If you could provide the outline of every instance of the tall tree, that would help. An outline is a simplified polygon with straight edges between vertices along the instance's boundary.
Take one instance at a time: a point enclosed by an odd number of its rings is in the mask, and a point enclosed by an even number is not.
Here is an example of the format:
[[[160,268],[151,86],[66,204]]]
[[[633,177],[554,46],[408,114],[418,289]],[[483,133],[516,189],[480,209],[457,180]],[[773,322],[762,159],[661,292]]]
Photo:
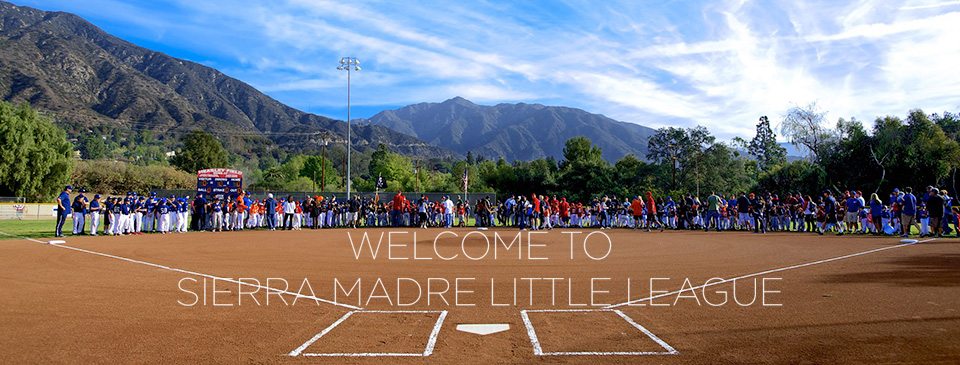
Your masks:
[[[577,136],[566,141],[565,148],[563,149],[564,159],[562,164],[563,169],[574,164],[595,165],[605,164],[605,162],[602,157],[602,150],[599,146],[593,145],[589,138],[582,136]]]
[[[814,161],[821,161],[825,153],[825,148],[827,143],[833,136],[832,131],[825,126],[825,120],[826,112],[821,110],[815,101],[804,107],[796,106],[790,109],[784,117],[781,126],[781,133],[795,146],[799,148],[802,147],[807,150]]]
[[[698,127],[685,129],[673,127],[660,128],[648,141],[648,151],[647,158],[658,163],[671,165],[672,189],[676,189],[679,183],[685,182],[688,175],[691,171],[696,173],[704,150],[714,143],[715,139],[704,126],[696,126]]]
[[[103,158],[105,156],[107,148],[102,138],[97,136],[92,136],[88,135],[80,138],[78,149],[80,151],[82,159],[91,160],[95,160]]]
[[[219,141],[212,135],[204,131],[196,130],[182,137],[181,140],[184,145],[180,152],[171,159],[171,163],[184,171],[192,173],[203,169],[212,168],[224,168],[228,167],[229,161],[227,152]]]
[[[73,149],[71,144],[67,142],[65,132],[51,123],[48,119],[42,117],[26,103],[16,106],[6,102],[0,102],[0,196],[15,196],[24,197],[32,201],[43,201],[53,197],[65,184],[71,173],[73,166]]]
[[[390,152],[386,148],[384,144],[379,144],[377,149],[373,154],[369,164],[369,172],[371,177],[383,176],[387,181],[387,185],[392,189],[414,190],[416,187],[413,164],[411,160],[405,156]]]
[[[615,193],[614,175],[606,161],[602,159],[602,151],[600,147],[593,145],[589,139],[583,136],[579,136],[567,140],[564,150],[564,160],[560,169],[562,173],[558,181],[558,186],[565,190],[566,194],[579,201],[585,201],[591,198],[593,194],[604,193]]]
[[[921,109],[914,109],[909,112],[907,120],[907,128],[906,132],[909,137],[907,166],[911,167],[914,172],[912,176],[914,179],[933,184],[940,184],[942,179],[947,176],[953,168],[960,165],[960,149],[957,142],[948,138],[946,134],[937,124],[933,123]]]
[[[786,162],[786,149],[779,145],[776,140],[776,135],[771,128],[769,120],[767,116],[761,116],[756,127],[756,135],[750,142],[748,146],[748,153],[757,160],[762,171],[766,171],[777,165],[781,165]]]

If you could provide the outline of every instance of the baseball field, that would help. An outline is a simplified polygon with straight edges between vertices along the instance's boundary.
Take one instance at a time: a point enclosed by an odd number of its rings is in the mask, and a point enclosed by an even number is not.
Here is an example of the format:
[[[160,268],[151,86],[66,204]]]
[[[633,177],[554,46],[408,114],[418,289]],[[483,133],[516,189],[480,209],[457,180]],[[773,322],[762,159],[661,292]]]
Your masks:
[[[0,343],[0,360],[9,363],[435,363],[960,363],[960,239],[937,239],[903,243],[898,238],[861,236],[819,236],[791,233],[752,234],[736,232],[602,230],[581,229],[523,232],[512,229],[370,229],[348,230],[257,231],[102,237],[67,237],[62,244],[47,244],[47,239],[27,238],[0,240]]]

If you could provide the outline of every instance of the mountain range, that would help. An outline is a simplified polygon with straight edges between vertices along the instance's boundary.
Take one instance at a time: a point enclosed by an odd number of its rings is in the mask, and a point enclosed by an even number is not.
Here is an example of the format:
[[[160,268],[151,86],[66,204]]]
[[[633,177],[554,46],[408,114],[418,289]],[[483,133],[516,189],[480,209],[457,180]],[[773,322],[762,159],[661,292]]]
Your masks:
[[[523,103],[480,106],[459,96],[441,103],[422,103],[393,110],[382,111],[368,120],[371,124],[384,126],[402,133],[414,136],[431,144],[445,147],[462,154],[469,152],[495,158],[501,156],[508,160],[530,160],[552,156],[562,158],[566,140],[578,136],[585,136],[602,149],[604,158],[611,162],[630,153],[645,160],[648,138],[654,134],[655,130],[635,124],[617,121],[602,115],[589,113],[579,109]]]
[[[347,123],[316,115],[305,113],[278,102],[249,85],[209,67],[146,49],[112,36],[76,15],[62,12],[47,12],[0,1],[0,99],[17,103],[27,101],[37,108],[53,114],[55,120],[77,122],[86,125],[110,124],[135,130],[148,129],[156,135],[175,135],[198,129],[221,135],[245,135],[264,136],[283,146],[306,143],[319,131],[328,130],[334,133],[334,143],[345,143]],[[396,152],[432,157],[459,157],[456,153],[383,127],[373,126],[355,126],[352,137],[355,148],[364,150],[383,143]]]
[[[345,122],[303,112],[283,104],[245,83],[206,66],[140,47],[111,35],[76,15],[62,12],[48,12],[0,1],[0,99],[16,103],[25,101],[52,116],[55,121],[78,123],[85,126],[108,125],[123,129],[152,131],[154,136],[173,137],[198,129],[222,136],[249,135],[267,137],[282,147],[303,146],[321,131],[331,131],[334,135],[333,143],[345,143],[348,129]],[[522,103],[481,106],[458,97],[439,103],[422,103],[380,113],[353,126],[353,145],[360,150],[372,149],[381,142],[394,152],[426,158],[461,158],[468,152],[494,159],[529,160],[551,156],[561,159],[566,139],[584,135],[603,149],[603,157],[611,161],[631,153],[643,159],[652,129],[571,108]]]

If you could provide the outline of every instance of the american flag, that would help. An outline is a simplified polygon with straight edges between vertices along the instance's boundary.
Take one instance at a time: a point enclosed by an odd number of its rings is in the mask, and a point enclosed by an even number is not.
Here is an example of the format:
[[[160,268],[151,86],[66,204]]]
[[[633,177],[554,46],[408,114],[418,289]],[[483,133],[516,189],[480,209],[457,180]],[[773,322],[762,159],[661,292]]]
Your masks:
[[[464,189],[465,191],[468,185],[468,169],[465,168],[462,178]]]

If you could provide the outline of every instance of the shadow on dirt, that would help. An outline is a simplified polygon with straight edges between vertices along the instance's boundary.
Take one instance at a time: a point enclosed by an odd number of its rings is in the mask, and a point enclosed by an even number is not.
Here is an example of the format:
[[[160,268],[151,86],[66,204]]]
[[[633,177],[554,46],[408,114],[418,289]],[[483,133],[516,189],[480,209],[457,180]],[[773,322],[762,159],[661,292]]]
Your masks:
[[[929,255],[906,257],[899,258],[888,261],[887,264],[895,267],[890,270],[884,271],[862,272],[831,276],[824,282],[833,283],[889,283],[904,286],[914,286],[947,287],[960,286],[960,254],[948,254],[946,255]]]

